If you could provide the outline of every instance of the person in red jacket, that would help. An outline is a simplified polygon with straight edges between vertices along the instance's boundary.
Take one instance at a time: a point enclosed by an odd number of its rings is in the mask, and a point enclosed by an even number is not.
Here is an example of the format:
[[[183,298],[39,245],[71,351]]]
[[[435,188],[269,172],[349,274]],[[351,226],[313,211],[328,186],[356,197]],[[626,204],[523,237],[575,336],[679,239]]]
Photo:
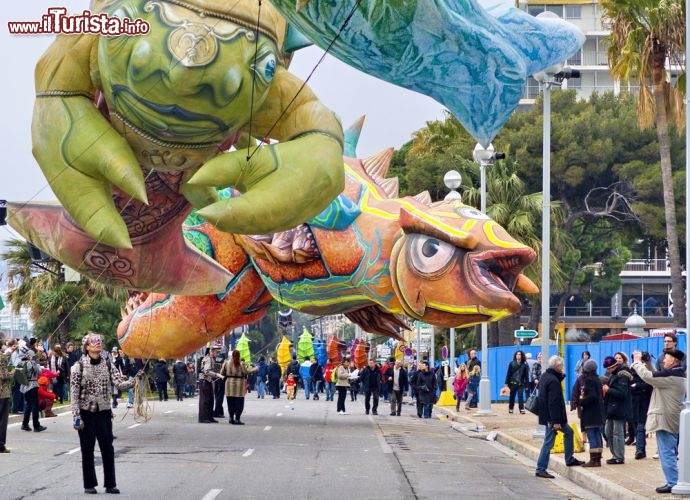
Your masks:
[[[54,402],[57,398],[56,394],[52,392],[48,389],[49,381],[48,377],[42,376],[38,378],[38,394],[39,410],[44,412],[44,417],[54,417],[58,416],[51,410]]]

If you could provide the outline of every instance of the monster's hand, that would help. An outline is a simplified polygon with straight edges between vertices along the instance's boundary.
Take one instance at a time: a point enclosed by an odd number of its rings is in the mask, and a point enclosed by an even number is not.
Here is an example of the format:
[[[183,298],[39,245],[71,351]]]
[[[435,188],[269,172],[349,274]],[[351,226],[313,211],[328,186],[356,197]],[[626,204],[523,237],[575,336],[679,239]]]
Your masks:
[[[39,97],[35,103],[32,130],[34,155],[51,187],[68,212],[82,229],[98,241],[119,248],[131,248],[128,231],[113,202],[111,186],[115,185],[131,196],[143,202],[147,200],[142,172],[129,146],[117,133],[89,100],[82,97]]]
[[[80,227],[97,240],[114,247],[131,248],[127,228],[116,210],[112,197],[111,186],[115,185],[134,198],[146,202],[146,196],[143,175],[134,155],[127,143],[111,126],[92,102],[96,89],[91,78],[96,62],[96,45],[99,37],[92,35],[59,36],[38,63],[36,70],[36,85],[37,99],[35,104],[32,125],[33,152],[51,187],[66,209]]]
[[[221,154],[206,162],[189,181],[190,185],[234,187],[243,194],[239,197],[218,201],[198,211],[200,215],[223,231],[244,234],[263,234],[285,230],[296,226],[317,215],[344,189],[344,173],[340,138],[325,132],[313,131],[293,140],[259,148],[247,159],[247,150]]]

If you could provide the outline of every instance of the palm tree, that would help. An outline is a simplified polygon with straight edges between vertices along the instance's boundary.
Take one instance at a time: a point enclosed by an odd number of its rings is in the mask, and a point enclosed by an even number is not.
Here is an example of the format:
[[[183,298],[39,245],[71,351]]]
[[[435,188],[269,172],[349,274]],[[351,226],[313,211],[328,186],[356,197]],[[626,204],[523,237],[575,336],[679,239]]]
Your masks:
[[[682,92],[666,80],[666,61],[680,65],[685,48],[685,23],[683,3],[676,0],[602,0],[603,16],[610,21],[611,33],[607,40],[609,47],[608,56],[612,76],[623,81],[636,80],[639,85],[637,112],[639,125],[643,130],[656,124],[660,153],[660,160],[664,202],[664,209],[671,275],[674,325],[684,327],[686,314],[673,184],[668,121],[683,127]]]
[[[26,307],[33,322],[35,334],[50,341],[63,342],[80,338],[88,330],[98,331],[114,340],[115,330],[120,318],[120,306],[127,298],[127,291],[106,286],[84,278],[78,283],[65,282],[61,272],[62,264],[58,261],[52,259],[39,263],[32,261],[26,242],[17,238],[7,242],[8,250],[0,256],[9,265],[7,274],[10,287],[8,297],[14,312],[18,313],[22,307]]]

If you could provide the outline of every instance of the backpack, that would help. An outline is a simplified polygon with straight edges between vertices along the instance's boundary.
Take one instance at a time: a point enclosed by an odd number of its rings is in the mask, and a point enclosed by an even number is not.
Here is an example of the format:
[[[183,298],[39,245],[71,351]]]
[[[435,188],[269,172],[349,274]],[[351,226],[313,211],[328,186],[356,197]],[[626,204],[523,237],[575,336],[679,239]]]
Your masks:
[[[27,362],[24,362],[15,368],[13,375],[14,382],[20,385],[27,386],[29,385],[28,364]]]

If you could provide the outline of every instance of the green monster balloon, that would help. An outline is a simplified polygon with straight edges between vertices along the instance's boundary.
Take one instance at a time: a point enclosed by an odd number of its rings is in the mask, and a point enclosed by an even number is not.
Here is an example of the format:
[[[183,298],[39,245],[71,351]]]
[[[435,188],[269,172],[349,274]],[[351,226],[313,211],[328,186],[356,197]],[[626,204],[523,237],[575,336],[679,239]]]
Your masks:
[[[298,340],[297,353],[298,359],[300,363],[304,362],[305,358],[310,358],[310,359],[314,357],[313,338],[310,332],[305,327],[303,331]]]
[[[235,345],[235,349],[239,352],[241,360],[245,362],[248,366],[251,362],[251,355],[249,345],[250,340],[244,332]]]
[[[305,84],[287,71],[292,47],[309,44],[292,36],[285,21],[269,3],[250,0],[92,0],[91,13],[148,24],[146,35],[101,36],[90,34],[60,35],[36,66],[36,98],[32,126],[33,153],[63,208],[39,203],[10,205],[8,221],[17,231],[48,254],[89,277],[130,289],[181,292],[188,283],[198,283],[196,293],[222,293],[234,276],[186,244],[179,227],[194,206],[201,216],[221,230],[241,234],[258,234],[290,229],[321,212],[344,188],[342,127],[335,115],[322,104]],[[243,195],[221,200],[214,188],[232,186]],[[228,152],[233,145],[242,150]],[[263,146],[255,149],[256,138]]]

